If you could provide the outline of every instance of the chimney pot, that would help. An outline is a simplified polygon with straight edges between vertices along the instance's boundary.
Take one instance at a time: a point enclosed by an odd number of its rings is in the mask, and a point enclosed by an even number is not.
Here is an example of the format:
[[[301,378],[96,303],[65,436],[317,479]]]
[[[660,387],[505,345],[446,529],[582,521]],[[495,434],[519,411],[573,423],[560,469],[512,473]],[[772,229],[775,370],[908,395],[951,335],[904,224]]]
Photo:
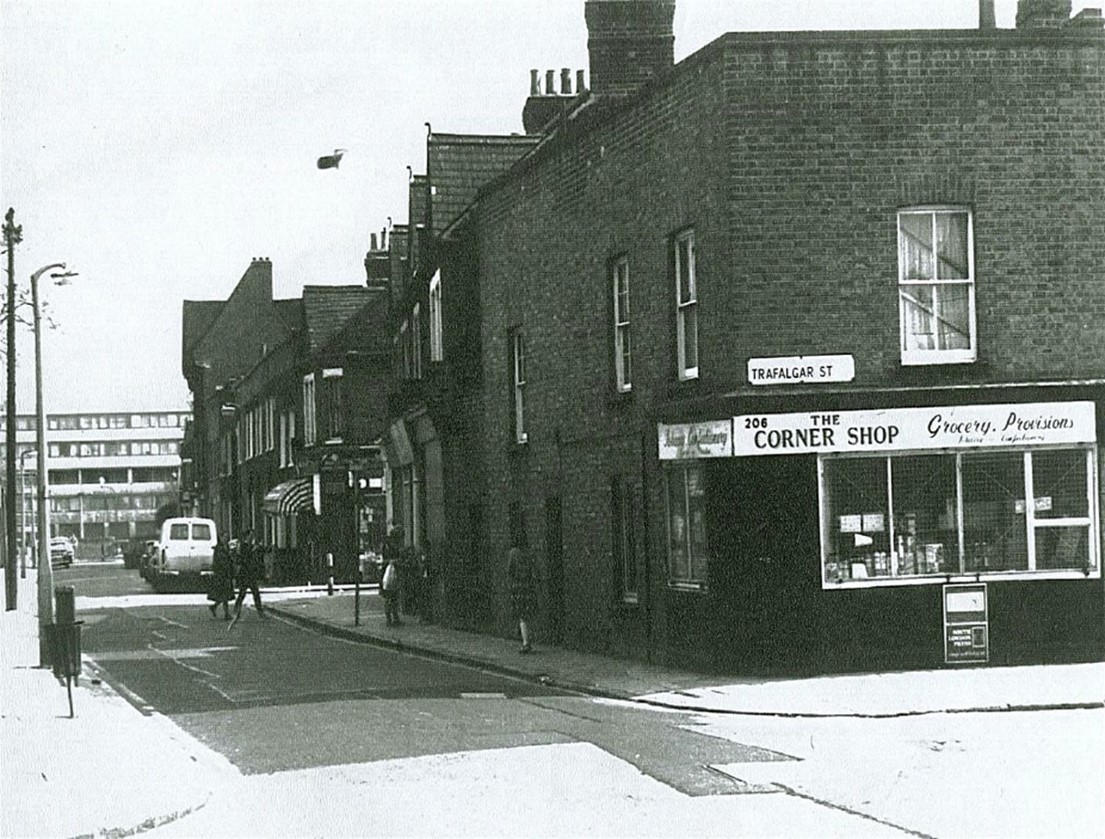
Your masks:
[[[987,30],[996,28],[995,9],[995,5],[994,0],[979,0],[979,28]]]
[[[560,86],[560,93],[563,95],[571,95],[571,70],[568,68],[561,68]]]
[[[540,91],[539,80],[539,70],[535,69],[531,69],[531,83],[530,96],[539,95]]]
[[[577,94],[581,93],[585,91],[585,72],[582,68],[576,71],[576,90]]]
[[[377,251],[377,237],[375,233],[370,233],[370,251]]]
[[[546,70],[545,89],[545,95],[555,95],[555,70]]]

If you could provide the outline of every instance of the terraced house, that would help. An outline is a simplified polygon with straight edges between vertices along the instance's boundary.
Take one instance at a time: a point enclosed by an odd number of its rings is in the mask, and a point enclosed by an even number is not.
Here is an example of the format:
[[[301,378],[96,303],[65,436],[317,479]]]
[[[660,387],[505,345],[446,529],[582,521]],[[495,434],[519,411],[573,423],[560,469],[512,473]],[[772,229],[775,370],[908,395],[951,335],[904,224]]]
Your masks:
[[[526,138],[466,138],[430,133],[425,174],[411,179],[410,226],[397,241],[408,272],[393,290],[392,328],[399,376],[386,445],[397,515],[433,553],[440,619],[502,634],[512,632],[505,567],[509,547],[527,545],[541,566],[539,640],[638,659],[748,673],[1100,659],[1105,649],[1105,593],[1101,572],[1100,437],[1104,400],[1105,35],[1100,13],[1053,0],[1021,0],[1015,29],[995,29],[992,4],[982,0],[978,30],[728,33],[677,64],[673,60],[673,0],[586,0],[590,83],[533,75]]]

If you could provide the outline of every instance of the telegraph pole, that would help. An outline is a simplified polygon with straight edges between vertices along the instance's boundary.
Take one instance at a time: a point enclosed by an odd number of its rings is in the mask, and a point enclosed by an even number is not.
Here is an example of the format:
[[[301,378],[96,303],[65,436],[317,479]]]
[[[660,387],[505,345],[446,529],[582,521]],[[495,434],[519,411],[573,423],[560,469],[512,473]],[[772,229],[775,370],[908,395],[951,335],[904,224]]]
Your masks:
[[[5,216],[3,234],[7,257],[7,361],[6,424],[6,475],[7,503],[5,507],[5,532],[8,549],[5,564],[6,612],[17,609],[17,583],[16,566],[12,552],[16,543],[16,516],[10,493],[15,488],[16,474],[16,294],[14,258],[14,248],[22,239],[22,227],[14,225],[14,209],[10,207]]]

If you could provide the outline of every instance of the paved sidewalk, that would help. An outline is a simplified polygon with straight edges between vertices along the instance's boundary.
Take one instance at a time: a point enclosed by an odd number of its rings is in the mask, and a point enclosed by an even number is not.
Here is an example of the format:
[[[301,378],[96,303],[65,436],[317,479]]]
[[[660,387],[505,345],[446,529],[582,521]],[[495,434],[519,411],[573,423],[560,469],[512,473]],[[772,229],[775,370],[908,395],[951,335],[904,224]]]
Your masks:
[[[231,765],[204,749],[168,720],[158,715],[144,716],[106,685],[93,685],[87,665],[73,690],[74,717],[70,718],[66,688],[49,669],[39,668],[37,604],[34,569],[29,569],[26,578],[19,581],[17,610],[3,612],[0,622],[0,831],[1,837],[125,836],[176,820],[205,806],[222,783],[236,774]]]
[[[359,626],[355,625],[355,596],[344,590],[331,596],[276,602],[269,607],[275,613],[328,634],[416,652],[608,698],[637,701],[659,706],[715,712],[783,716],[812,716],[884,717],[924,713],[1005,710],[1038,710],[1105,707],[1105,663],[1011,667],[988,667],[877,674],[863,674],[794,679],[752,679],[732,681],[719,677],[543,646],[538,638],[531,655],[520,655],[516,641],[420,623],[417,617],[408,617],[398,628],[385,625],[381,599],[373,586],[361,595]]]

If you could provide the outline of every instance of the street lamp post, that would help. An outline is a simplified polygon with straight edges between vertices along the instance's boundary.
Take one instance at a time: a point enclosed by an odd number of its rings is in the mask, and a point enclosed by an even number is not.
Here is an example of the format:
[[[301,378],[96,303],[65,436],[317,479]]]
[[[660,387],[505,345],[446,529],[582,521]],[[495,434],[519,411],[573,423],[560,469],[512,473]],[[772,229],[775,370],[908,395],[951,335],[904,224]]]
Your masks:
[[[48,628],[53,622],[53,586],[47,501],[48,473],[48,454],[45,443],[45,417],[42,380],[41,323],[38,282],[42,274],[59,268],[64,272],[66,268],[65,263],[54,263],[36,270],[31,276],[35,364],[36,410],[36,442],[38,453],[37,487],[38,503],[37,521],[38,527],[38,563],[37,584],[39,631],[39,666],[49,666],[51,662],[48,646]],[[65,273],[51,275],[56,279],[62,279],[74,274]]]

